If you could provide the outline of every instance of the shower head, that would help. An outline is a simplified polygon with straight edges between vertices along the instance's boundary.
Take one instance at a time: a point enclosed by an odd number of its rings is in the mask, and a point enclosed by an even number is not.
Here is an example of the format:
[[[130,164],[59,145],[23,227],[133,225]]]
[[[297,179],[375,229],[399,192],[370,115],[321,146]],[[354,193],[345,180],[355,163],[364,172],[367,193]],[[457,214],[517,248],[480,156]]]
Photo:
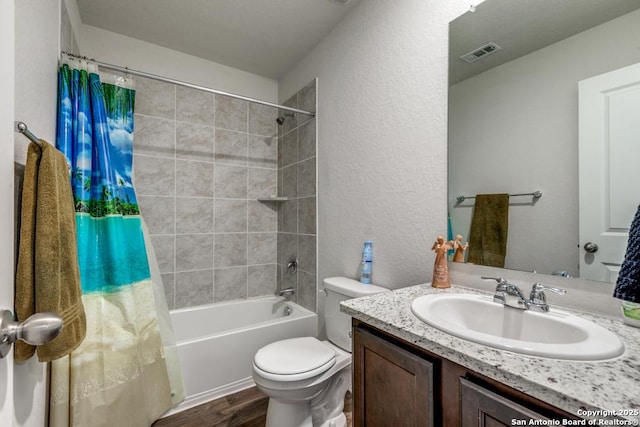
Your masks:
[[[295,117],[295,114],[293,113],[285,113],[277,118],[276,120],[278,124],[279,125],[283,125],[287,117]]]

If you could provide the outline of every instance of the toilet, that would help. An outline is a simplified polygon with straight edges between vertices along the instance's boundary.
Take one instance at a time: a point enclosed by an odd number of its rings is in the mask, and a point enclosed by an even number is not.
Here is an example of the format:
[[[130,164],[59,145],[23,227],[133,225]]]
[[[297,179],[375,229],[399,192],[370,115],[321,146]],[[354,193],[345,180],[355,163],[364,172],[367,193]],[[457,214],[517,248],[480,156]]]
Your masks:
[[[342,277],[333,277],[323,280],[326,297],[324,312],[327,336],[329,341],[321,341],[313,337],[292,338],[275,342],[262,347],[255,355],[253,365],[253,378],[258,388],[269,397],[266,427],[346,427],[346,418],[344,412],[344,397],[351,384],[352,343],[351,338],[351,317],[340,311],[340,302],[345,300],[387,291],[389,289]]]

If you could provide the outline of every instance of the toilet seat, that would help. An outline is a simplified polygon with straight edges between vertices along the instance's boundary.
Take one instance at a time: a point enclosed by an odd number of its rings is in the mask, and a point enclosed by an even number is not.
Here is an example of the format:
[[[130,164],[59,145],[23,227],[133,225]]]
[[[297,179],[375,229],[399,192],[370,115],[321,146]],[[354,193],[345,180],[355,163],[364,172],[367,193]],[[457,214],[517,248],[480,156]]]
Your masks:
[[[260,369],[254,363],[254,372],[264,378],[272,381],[284,383],[287,382],[302,381],[319,375],[330,369],[331,367],[335,365],[335,358],[327,363],[321,366],[311,370],[299,373],[293,374],[274,374]]]
[[[336,362],[336,352],[330,347],[313,337],[301,337],[274,342],[260,349],[254,357],[254,368],[259,375],[266,379],[285,382],[303,380],[317,376],[331,368]]]

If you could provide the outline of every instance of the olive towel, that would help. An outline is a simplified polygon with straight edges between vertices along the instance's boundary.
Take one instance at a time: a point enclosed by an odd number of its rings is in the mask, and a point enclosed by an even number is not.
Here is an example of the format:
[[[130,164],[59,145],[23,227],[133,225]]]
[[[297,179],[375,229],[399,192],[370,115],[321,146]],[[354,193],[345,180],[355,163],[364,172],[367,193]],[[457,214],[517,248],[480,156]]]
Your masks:
[[[22,195],[15,296],[15,308],[17,319],[23,321],[31,315],[40,312],[54,312],[61,316],[64,322],[62,332],[48,344],[37,346],[38,361],[47,362],[67,355],[80,345],[86,333],[86,319],[82,302],[78,263],[74,204],[65,156],[54,147],[46,142],[41,140],[42,148],[33,142],[29,145],[24,177]],[[18,361],[28,360],[37,349],[19,340],[15,348],[14,358]]]
[[[468,262],[476,264],[503,268],[505,264],[506,251],[507,247],[508,224],[509,194],[481,194],[476,196],[470,231]]]

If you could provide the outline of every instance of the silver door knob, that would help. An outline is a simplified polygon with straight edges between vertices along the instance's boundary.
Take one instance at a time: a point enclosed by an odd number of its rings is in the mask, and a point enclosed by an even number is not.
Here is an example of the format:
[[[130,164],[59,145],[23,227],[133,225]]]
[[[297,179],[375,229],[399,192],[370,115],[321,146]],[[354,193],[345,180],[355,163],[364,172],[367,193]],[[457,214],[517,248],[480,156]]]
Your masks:
[[[40,345],[48,343],[58,336],[62,330],[63,326],[63,319],[55,313],[49,312],[36,313],[28,318],[23,322],[15,321],[11,310],[0,310],[0,358],[6,357],[13,343],[18,340],[22,340],[27,343],[33,345]]]
[[[594,253],[598,251],[598,245],[595,243],[591,242],[587,242],[584,246],[584,250],[589,253]]]

